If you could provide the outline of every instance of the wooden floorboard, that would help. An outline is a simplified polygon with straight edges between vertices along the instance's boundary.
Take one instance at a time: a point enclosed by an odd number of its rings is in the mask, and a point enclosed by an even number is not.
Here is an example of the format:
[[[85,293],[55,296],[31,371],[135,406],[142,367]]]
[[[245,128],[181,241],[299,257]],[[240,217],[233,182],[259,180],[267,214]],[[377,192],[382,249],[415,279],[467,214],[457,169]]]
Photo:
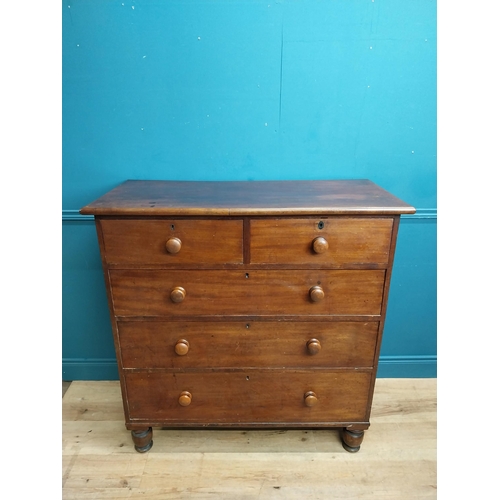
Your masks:
[[[64,397],[65,394],[71,383],[71,381],[63,381],[62,384],[62,396]]]
[[[337,430],[153,430],[153,449],[145,454],[135,453],[129,431],[125,430],[119,382],[73,382],[64,389],[62,409],[63,439],[62,471],[63,477],[63,499],[258,499],[329,499],[383,499],[406,500],[436,499],[436,379],[377,379],[370,426],[359,452],[353,455],[343,450]]]

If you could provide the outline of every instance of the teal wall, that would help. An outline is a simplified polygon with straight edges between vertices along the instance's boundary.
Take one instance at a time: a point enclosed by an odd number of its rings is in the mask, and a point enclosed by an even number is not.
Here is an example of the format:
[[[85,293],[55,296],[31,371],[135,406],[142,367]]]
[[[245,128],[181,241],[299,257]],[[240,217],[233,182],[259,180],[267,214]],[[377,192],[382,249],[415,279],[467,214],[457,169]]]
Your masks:
[[[97,239],[92,218],[80,216],[77,210],[126,179],[236,180],[368,178],[417,208],[416,215],[402,217],[378,376],[391,377],[436,377],[436,0],[368,0],[280,1],[70,0],[62,3],[63,39],[63,214],[63,378],[67,380],[118,378]]]

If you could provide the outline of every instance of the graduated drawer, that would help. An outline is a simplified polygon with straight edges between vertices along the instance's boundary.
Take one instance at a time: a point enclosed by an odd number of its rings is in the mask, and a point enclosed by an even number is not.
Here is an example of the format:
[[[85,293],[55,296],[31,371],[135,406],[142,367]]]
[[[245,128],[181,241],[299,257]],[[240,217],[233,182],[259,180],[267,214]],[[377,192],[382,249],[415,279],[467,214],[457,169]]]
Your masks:
[[[167,316],[172,317],[202,315],[380,315],[385,275],[385,270],[253,270],[248,272],[233,270],[111,270],[109,273],[115,316]],[[319,286],[324,296],[323,300],[315,301]]]
[[[378,330],[378,322],[227,322],[205,322],[119,321],[118,328],[123,368],[176,368],[277,367],[372,367]]]
[[[142,373],[138,372],[125,374],[126,387],[130,419],[169,423],[214,424],[233,423],[237,425],[272,422],[287,423],[364,421],[366,417],[370,383],[372,371],[274,370],[249,370],[230,372],[171,373],[160,372]],[[311,396],[312,391],[316,398],[316,406],[309,407]]]
[[[251,262],[257,264],[308,264],[337,266],[371,264],[386,266],[389,261],[390,247],[393,223],[393,218],[332,217],[323,219],[305,218],[254,219],[250,223],[250,254]]]
[[[133,265],[141,266],[151,264],[223,264],[228,263],[237,264],[243,262],[243,224],[241,220],[233,220],[157,219],[153,220],[139,219],[101,219],[101,223],[106,260],[108,264]]]

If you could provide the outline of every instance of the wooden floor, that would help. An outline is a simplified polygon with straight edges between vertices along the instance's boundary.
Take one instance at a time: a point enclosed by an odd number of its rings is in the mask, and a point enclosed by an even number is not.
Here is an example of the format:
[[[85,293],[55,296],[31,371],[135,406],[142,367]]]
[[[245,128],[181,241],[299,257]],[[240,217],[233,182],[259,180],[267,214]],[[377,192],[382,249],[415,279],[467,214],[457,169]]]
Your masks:
[[[271,499],[301,500],[312,499],[370,499],[419,500],[436,498],[436,379],[378,379],[376,385],[370,429],[366,433],[360,452],[353,454],[344,451],[337,431],[329,430],[252,430],[171,430],[153,429],[153,447],[147,454],[139,454],[134,450],[129,431],[125,430],[119,382],[74,382],[63,386],[63,462],[63,499]]]

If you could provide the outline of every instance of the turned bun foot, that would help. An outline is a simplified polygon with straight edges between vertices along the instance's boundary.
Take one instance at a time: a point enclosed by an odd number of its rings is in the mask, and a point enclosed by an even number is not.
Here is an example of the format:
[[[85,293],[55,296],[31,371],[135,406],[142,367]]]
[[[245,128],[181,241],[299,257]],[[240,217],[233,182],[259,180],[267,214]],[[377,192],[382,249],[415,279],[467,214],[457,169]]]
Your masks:
[[[152,437],[152,428],[150,427],[143,430],[132,430],[131,433],[132,437],[135,447],[136,451],[142,453],[146,452],[150,450],[153,444]]]
[[[341,432],[342,444],[345,450],[352,453],[358,452],[364,436],[364,430],[348,430],[347,428],[343,428]]]

